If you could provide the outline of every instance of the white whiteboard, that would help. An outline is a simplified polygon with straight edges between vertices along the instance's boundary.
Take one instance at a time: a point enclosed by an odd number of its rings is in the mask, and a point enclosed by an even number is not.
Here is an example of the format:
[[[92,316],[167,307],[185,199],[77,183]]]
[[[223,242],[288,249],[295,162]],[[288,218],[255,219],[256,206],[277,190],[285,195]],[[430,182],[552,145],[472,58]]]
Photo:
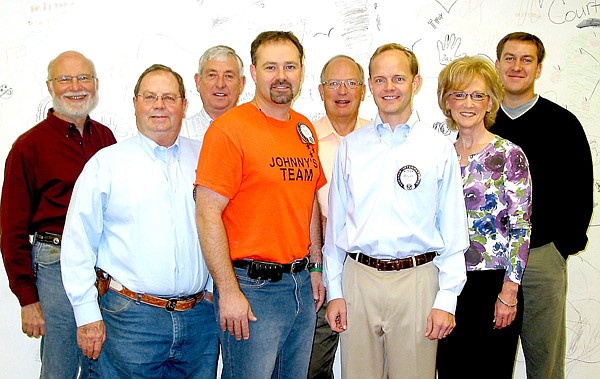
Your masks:
[[[136,0],[68,1],[0,0],[0,159],[4,162],[13,140],[44,117],[51,103],[45,85],[47,62],[63,50],[79,50],[95,62],[100,82],[100,103],[91,116],[109,126],[119,141],[136,133],[132,102],[133,88],[140,73],[152,63],[161,63],[170,66],[184,77],[189,100],[188,115],[196,114],[202,106],[193,81],[199,55],[210,46],[224,44],[233,47],[245,62],[248,79],[242,101],[250,100],[255,90],[248,71],[250,42],[263,30],[291,30],[300,38],[306,50],[306,73],[301,94],[293,106],[313,120],[324,113],[317,87],[322,64],[335,54],[350,54],[366,68],[372,52],[382,43],[397,42],[413,49],[420,61],[424,84],[414,104],[422,120],[443,130],[443,117],[437,107],[435,93],[438,73],[445,63],[457,56],[481,54],[494,59],[496,42],[507,33],[520,30],[536,34],[544,41],[548,53],[542,75],[537,84],[538,93],[568,108],[579,117],[588,135],[597,173],[600,133],[600,4],[592,0],[411,0],[307,0],[294,2],[277,0]],[[600,266],[600,257],[593,253],[600,246],[600,219],[595,214],[587,251],[569,260],[570,280],[568,308],[568,378],[600,377]],[[4,270],[0,269],[0,294],[4,303],[0,310],[0,370],[3,378],[36,377],[39,368],[38,341],[29,339],[20,332],[20,312],[17,301],[9,290]],[[377,110],[369,93],[361,109],[361,117],[372,119]],[[524,378],[523,364],[519,361],[515,378]],[[549,147],[549,153],[561,154],[558,145]]]

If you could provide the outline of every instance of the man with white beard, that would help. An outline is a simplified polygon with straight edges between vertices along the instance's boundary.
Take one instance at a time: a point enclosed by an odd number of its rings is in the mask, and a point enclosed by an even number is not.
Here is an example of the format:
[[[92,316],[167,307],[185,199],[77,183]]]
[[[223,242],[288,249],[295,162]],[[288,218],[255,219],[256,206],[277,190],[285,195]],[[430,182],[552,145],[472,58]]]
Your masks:
[[[98,103],[98,80],[93,62],[77,51],[65,51],[49,62],[48,69],[47,87],[53,101],[53,108],[48,111],[47,118],[20,136],[15,142],[7,158],[0,204],[1,250],[11,290],[17,297],[21,306],[22,331],[30,337],[41,338],[41,378],[75,378],[80,370],[80,377],[93,376],[91,361],[84,357],[77,344],[75,321],[72,308],[62,284],[60,264],[61,239],[68,206],[74,184],[85,164],[98,150],[116,142],[111,129],[89,118],[89,114]]]

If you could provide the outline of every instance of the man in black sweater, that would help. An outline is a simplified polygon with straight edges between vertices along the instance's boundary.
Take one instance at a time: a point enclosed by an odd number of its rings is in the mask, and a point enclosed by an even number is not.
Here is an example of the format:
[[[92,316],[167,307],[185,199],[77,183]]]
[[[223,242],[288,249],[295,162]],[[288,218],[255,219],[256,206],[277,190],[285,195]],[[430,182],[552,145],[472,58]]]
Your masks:
[[[527,33],[518,32],[508,34],[498,43],[496,68],[507,92],[491,131],[519,145],[528,158],[533,188],[532,232],[529,258],[522,282],[524,297],[524,315],[521,339],[528,378],[565,378],[567,269],[566,262],[569,256],[585,249],[587,242],[587,231],[592,213],[593,201],[593,173],[591,153],[582,125],[572,113],[558,105],[534,93],[535,80],[540,77],[545,51],[542,41],[537,37]]]

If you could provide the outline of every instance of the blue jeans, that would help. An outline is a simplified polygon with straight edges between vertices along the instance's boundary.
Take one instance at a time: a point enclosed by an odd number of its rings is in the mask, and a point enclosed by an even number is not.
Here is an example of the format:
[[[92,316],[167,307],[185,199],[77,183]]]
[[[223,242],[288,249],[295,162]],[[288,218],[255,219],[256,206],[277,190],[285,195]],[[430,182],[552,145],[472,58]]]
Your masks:
[[[76,332],[76,324],[72,307],[68,299],[62,282],[60,260],[60,246],[37,241],[33,245],[32,253],[33,269],[36,276],[36,284],[46,326],[46,334],[42,337],[40,346],[41,364],[40,378],[93,378],[98,377],[97,368],[97,363],[85,357],[77,345]],[[81,375],[77,376],[79,368],[81,368]]]
[[[213,304],[204,299],[190,310],[170,312],[163,308],[147,305],[128,298],[109,290],[100,300],[102,316],[106,327],[106,338],[99,360],[102,377],[111,379],[124,378],[189,378],[202,379],[215,378],[218,358],[218,326],[215,320]]]
[[[246,378],[250,379],[285,378],[295,379],[307,377],[309,363],[316,320],[316,316],[309,273],[305,270],[296,274],[283,274],[283,278],[277,282],[249,279],[245,269],[234,268],[241,289],[250,303],[254,314],[258,320],[250,323],[250,339],[238,341],[226,331],[220,331],[223,365],[221,379]],[[219,298],[218,289],[214,291],[215,297],[216,319],[219,320],[218,305]]]

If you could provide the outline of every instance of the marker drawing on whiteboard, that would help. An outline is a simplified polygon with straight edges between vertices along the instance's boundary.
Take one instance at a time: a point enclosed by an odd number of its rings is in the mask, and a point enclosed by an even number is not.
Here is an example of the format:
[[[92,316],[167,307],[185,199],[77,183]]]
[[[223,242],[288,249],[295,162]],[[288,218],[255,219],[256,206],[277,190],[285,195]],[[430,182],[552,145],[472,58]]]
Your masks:
[[[0,99],[7,99],[11,97],[13,93],[13,89],[9,87],[5,84],[1,84],[3,85],[0,85]]]

